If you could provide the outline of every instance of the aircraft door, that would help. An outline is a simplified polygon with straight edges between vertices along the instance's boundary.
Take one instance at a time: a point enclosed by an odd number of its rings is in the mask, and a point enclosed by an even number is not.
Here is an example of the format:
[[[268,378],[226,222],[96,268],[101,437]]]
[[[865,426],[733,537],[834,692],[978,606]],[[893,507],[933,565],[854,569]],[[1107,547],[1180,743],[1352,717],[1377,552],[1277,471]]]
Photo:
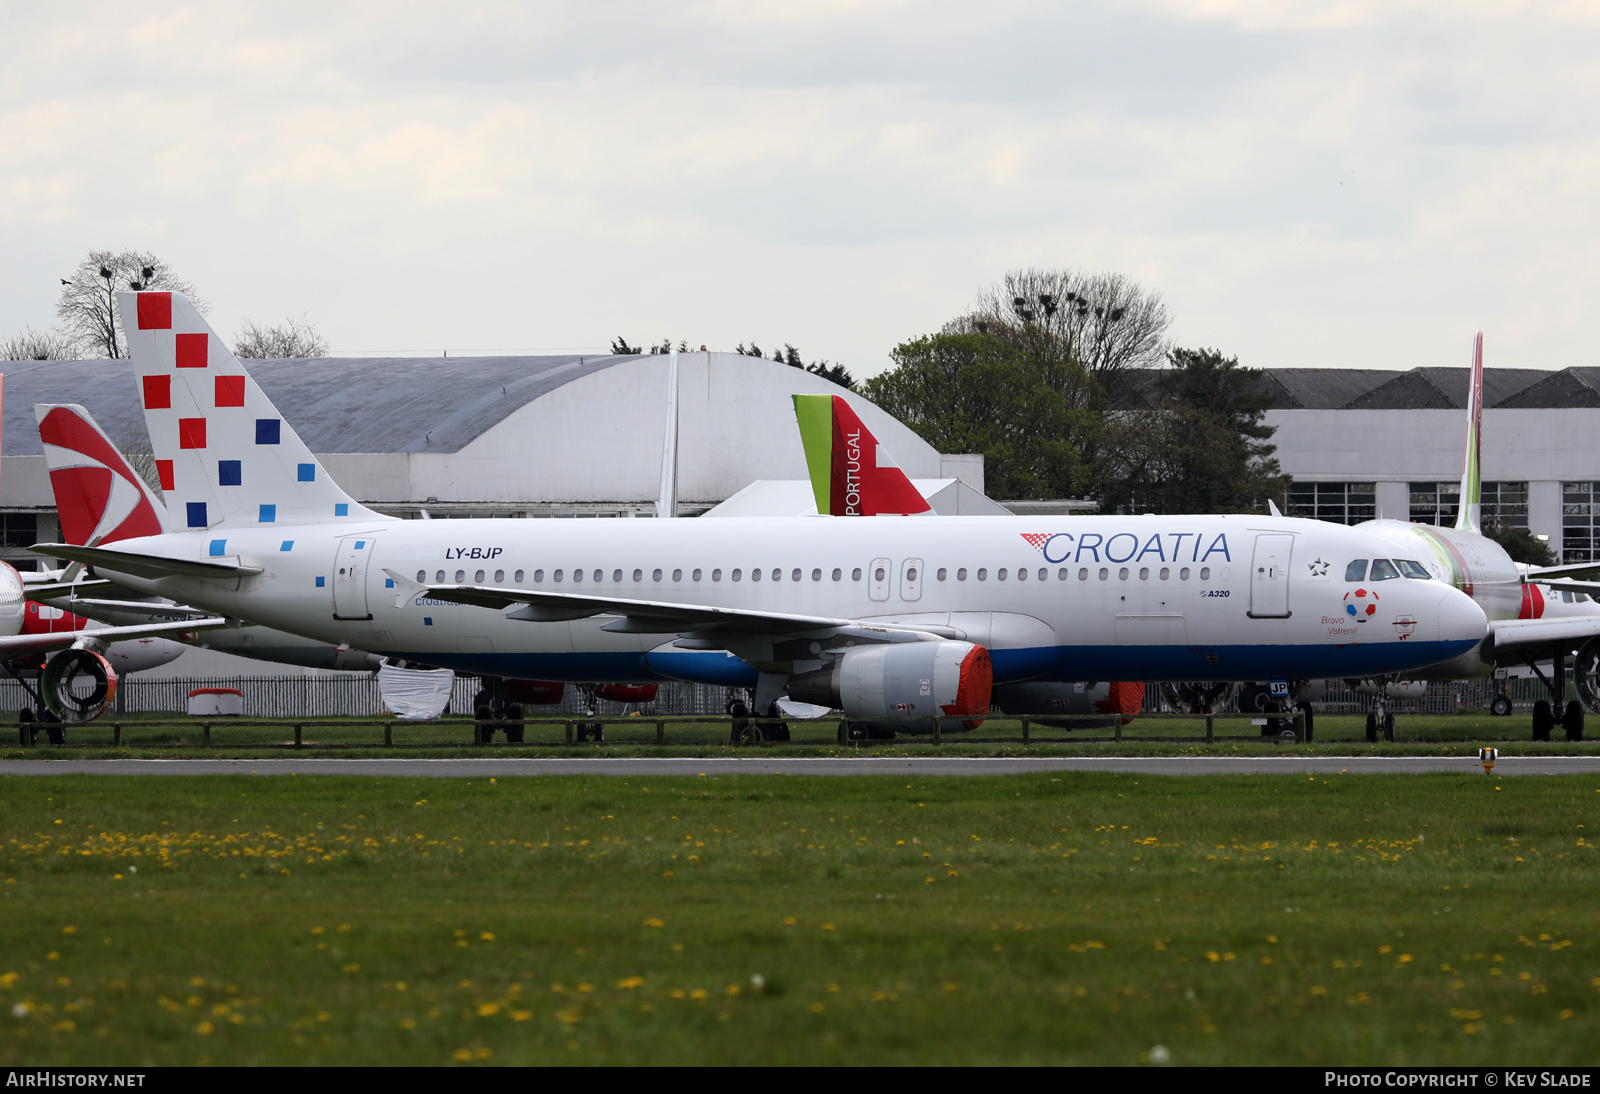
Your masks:
[[[869,598],[874,601],[886,601],[889,597],[890,574],[892,566],[891,560],[886,558],[872,559],[867,575],[869,584]]]
[[[1251,574],[1250,607],[1248,614],[1251,618],[1288,618],[1291,614],[1289,603],[1289,575],[1294,536],[1289,534],[1259,534],[1256,538]]]
[[[900,591],[901,599],[905,601],[916,601],[920,599],[923,579],[923,563],[921,559],[904,559],[901,565],[900,578]]]
[[[333,614],[335,619],[371,619],[372,615],[368,609],[367,576],[373,543],[373,536],[341,538],[334,563],[333,584]]]

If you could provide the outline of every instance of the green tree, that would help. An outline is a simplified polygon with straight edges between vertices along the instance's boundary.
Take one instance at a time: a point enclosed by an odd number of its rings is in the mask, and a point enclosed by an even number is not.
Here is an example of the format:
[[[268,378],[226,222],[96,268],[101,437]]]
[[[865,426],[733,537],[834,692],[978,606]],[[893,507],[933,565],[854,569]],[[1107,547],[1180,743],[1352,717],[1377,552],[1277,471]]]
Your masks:
[[[1481,521],[1483,533],[1503,547],[1513,561],[1535,566],[1551,566],[1556,564],[1557,558],[1546,542],[1539,540],[1527,529],[1512,526],[1494,516],[1484,516]]]
[[[1096,466],[1096,493],[1103,511],[1178,513],[1261,512],[1269,499],[1281,499],[1289,486],[1268,442],[1276,429],[1262,421],[1273,400],[1260,384],[1260,371],[1239,366],[1238,360],[1211,349],[1173,349],[1168,367],[1150,378],[1147,406],[1115,411],[1107,415]]]
[[[1076,406],[1053,383],[1049,371],[1005,339],[987,333],[941,333],[906,342],[892,351],[895,367],[861,384],[858,390],[880,407],[902,421],[941,452],[981,452],[985,457],[986,491],[993,497],[1014,499],[1067,497],[1079,494],[1085,483],[1085,468],[1081,454],[1087,434],[1093,429],[1094,415]]]

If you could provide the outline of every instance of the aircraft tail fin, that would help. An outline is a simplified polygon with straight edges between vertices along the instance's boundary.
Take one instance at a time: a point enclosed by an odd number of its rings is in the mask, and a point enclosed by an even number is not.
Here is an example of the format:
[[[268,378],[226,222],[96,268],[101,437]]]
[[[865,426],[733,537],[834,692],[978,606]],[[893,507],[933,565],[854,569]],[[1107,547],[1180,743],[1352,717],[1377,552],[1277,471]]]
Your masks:
[[[1460,499],[1455,530],[1481,534],[1481,476],[1480,461],[1483,406],[1483,335],[1480,331],[1475,333],[1467,409],[1468,415],[1463,471],[1460,486]]]
[[[117,296],[162,486],[168,498],[174,530],[344,522],[353,519],[390,520],[354,502],[331,478],[229,349],[182,293],[172,292],[119,292]]]
[[[34,409],[58,511],[63,540],[73,545],[105,544],[164,532],[166,508],[83,406],[68,404],[36,404]]]
[[[907,515],[931,512],[931,506],[840,395],[796,394],[793,399],[818,512],[838,516]]]

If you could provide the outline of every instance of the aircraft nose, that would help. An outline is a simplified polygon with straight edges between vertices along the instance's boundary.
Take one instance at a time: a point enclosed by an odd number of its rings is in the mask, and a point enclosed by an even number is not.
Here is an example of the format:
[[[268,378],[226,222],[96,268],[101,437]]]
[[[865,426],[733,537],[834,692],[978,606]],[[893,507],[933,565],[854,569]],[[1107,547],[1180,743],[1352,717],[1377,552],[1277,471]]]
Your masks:
[[[1485,612],[1472,598],[1459,590],[1447,586],[1438,600],[1435,613],[1441,642],[1481,642],[1488,636],[1488,620]]]

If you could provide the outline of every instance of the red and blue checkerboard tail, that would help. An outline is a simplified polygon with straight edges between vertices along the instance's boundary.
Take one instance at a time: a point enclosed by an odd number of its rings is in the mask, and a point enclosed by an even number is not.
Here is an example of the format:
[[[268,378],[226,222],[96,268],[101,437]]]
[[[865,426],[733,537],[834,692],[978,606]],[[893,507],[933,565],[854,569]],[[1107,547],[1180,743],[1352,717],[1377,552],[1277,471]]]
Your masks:
[[[220,527],[261,527],[389,519],[364,508],[337,485],[222,340],[182,293],[172,292],[119,292],[117,296],[172,530],[204,530]]]
[[[166,508],[148,484],[84,407],[73,404],[36,404],[34,409],[59,516],[62,538],[65,543],[109,545],[121,540],[168,532]]]

